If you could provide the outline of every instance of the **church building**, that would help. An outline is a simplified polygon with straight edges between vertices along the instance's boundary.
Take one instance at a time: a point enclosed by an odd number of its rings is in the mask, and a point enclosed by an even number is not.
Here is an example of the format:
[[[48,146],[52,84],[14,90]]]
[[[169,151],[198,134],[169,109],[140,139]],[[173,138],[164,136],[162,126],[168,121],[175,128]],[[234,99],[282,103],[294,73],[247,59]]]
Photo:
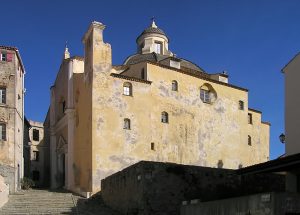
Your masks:
[[[75,56],[71,57],[67,47],[54,84],[51,88],[51,101],[45,124],[45,141],[50,141],[51,183],[52,188],[63,187],[86,197],[90,196],[100,190],[101,180],[114,173],[142,160],[221,168],[235,169],[267,161],[269,160],[269,144],[270,124],[262,121],[262,112],[248,107],[248,90],[230,83],[228,75],[222,72],[215,74],[208,73],[196,64],[188,60],[176,56],[169,48],[169,37],[155,24],[154,19],[150,26],[143,31],[136,39],[137,47],[137,53],[129,56],[122,65],[112,65],[112,49],[110,44],[103,42],[103,32],[106,26],[99,22],[92,22],[82,40],[84,47],[84,57]]]

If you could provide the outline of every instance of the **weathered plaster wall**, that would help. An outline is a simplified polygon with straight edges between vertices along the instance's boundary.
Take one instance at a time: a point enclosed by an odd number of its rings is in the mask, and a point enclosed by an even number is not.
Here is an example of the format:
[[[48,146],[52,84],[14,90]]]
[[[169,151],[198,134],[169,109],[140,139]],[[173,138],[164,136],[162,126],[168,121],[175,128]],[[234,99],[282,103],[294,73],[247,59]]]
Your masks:
[[[0,161],[1,165],[6,166],[6,167],[0,169],[13,169],[15,172],[7,174],[7,171],[1,172],[0,173],[2,175],[5,177],[5,181],[10,184],[10,192],[13,192],[17,190],[18,181],[23,175],[23,106],[23,100],[24,102],[23,93],[23,72],[18,59],[14,51],[9,50],[5,50],[5,52],[14,54],[11,62],[4,61],[0,61],[0,86],[6,88],[6,104],[0,104],[0,121],[6,123],[6,140],[0,140]]]
[[[268,148],[269,141],[267,129],[262,129],[261,114],[253,112],[253,125],[248,125],[248,96],[247,92],[186,75],[173,70],[164,68],[151,64],[147,64],[148,80],[153,82],[149,84],[112,77],[102,72],[95,72],[94,79],[93,109],[94,113],[93,120],[94,151],[96,158],[93,162],[93,177],[99,180],[140,160],[160,161],[213,167],[217,167],[219,162],[223,163],[222,167],[236,169],[241,165],[246,166],[268,160],[269,153]],[[209,83],[217,93],[217,100],[212,104],[203,103],[199,97],[199,89],[205,83]],[[123,86],[124,82],[131,82],[133,95],[129,96],[123,95]],[[164,110],[169,113],[169,123],[161,123],[161,114]],[[123,129],[123,118],[131,119],[131,130]],[[179,87],[178,91],[171,91],[172,80],[176,80]],[[238,106],[239,100],[245,101],[245,110],[239,110]],[[252,135],[252,145],[248,146],[248,135]],[[151,143],[155,143],[155,150],[151,150]]]

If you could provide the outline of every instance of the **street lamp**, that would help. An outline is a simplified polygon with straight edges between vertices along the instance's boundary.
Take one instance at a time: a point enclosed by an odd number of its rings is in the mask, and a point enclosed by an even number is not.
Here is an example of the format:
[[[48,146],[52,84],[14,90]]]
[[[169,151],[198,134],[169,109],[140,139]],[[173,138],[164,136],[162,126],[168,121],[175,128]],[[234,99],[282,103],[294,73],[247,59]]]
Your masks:
[[[279,137],[281,143],[285,143],[285,134],[282,133]]]

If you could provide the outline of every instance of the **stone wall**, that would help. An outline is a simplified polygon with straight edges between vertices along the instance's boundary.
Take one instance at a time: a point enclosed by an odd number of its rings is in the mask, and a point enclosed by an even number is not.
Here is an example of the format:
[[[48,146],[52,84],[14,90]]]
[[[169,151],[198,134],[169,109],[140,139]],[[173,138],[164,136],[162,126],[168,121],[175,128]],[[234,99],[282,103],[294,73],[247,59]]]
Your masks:
[[[14,182],[15,182],[14,178],[15,176],[15,172],[14,168],[7,165],[0,164],[0,173],[1,177],[5,178],[4,179],[4,182],[9,185],[10,190],[12,191],[11,187],[12,189],[14,186]]]
[[[300,194],[284,193],[261,193],[256,195],[244,196],[236,198],[232,198],[215,201],[207,202],[197,202],[196,200],[189,202],[183,202],[183,205],[181,207],[180,215],[196,215],[203,214],[212,215],[216,215],[223,214],[221,215],[244,214],[271,215],[294,214],[299,214],[300,210]]]
[[[5,182],[4,178],[0,175],[0,208],[8,201],[9,193],[9,187]]]
[[[244,195],[261,192],[268,192],[272,190],[279,191],[284,191],[284,177],[279,175],[266,174],[262,175],[258,175],[240,176],[236,175],[234,170],[182,165],[176,164],[142,161],[117,173],[102,180],[101,194],[106,204],[124,214],[141,214],[145,215],[149,214],[153,215],[158,214],[179,214],[181,202],[185,200],[198,199],[201,201],[207,201]]]

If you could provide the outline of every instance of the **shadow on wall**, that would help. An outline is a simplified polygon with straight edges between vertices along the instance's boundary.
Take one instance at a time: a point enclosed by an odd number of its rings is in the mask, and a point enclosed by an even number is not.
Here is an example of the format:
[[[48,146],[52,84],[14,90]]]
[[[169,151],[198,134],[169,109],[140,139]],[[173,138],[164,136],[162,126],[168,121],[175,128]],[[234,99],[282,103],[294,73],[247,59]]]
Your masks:
[[[76,207],[72,208],[72,210],[71,214],[90,215],[121,215],[121,214],[113,210],[104,204],[104,203],[101,196],[101,192],[100,192],[87,199],[82,197],[75,194],[73,194],[73,198],[74,202],[76,205]]]

